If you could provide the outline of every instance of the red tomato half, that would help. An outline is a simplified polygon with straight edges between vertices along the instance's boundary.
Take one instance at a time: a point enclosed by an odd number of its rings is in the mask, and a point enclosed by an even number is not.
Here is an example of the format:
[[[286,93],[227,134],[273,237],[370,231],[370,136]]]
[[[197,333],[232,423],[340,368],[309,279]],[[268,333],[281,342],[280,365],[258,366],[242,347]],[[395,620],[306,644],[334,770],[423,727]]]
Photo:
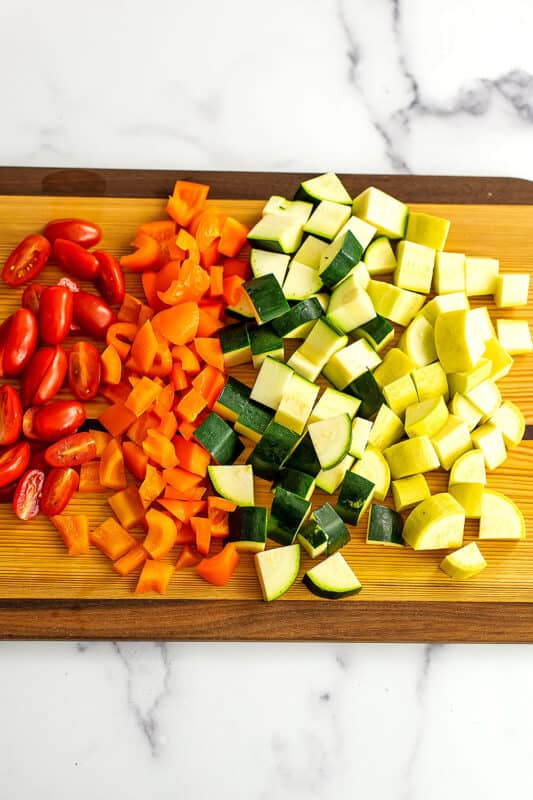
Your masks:
[[[81,400],[86,401],[96,396],[99,388],[101,376],[101,364],[99,352],[93,344],[81,341],[76,343],[73,347],[69,355],[68,368],[68,380],[69,386],[73,394]]]
[[[65,468],[54,467],[50,471],[45,480],[40,499],[40,509],[46,515],[51,517],[61,513],[65,509],[79,485],[79,475],[75,470],[69,467]]]
[[[116,313],[98,296],[87,292],[81,291],[74,295],[73,322],[79,326],[84,333],[97,339],[104,340],[108,327],[116,321]]]
[[[62,386],[67,372],[67,356],[60,344],[53,347],[46,347],[38,349],[30,360],[23,374],[21,385],[21,392],[23,407],[26,408],[31,405],[40,405],[52,399]]]
[[[100,272],[96,282],[97,287],[104,300],[111,305],[117,305],[123,302],[125,294],[125,283],[123,270],[117,260],[108,251],[95,251],[94,253],[100,265]]]
[[[76,218],[64,218],[50,221],[46,226],[44,231],[44,235],[49,242],[54,243],[56,239],[64,239],[86,248],[92,247],[100,241],[102,234],[101,228],[96,224],[92,222]]]
[[[96,457],[96,443],[94,438],[90,433],[84,432],[74,434],[58,441],[51,445],[45,452],[46,461],[53,467],[71,467],[78,466],[92,460]]]
[[[76,278],[84,280],[93,280],[97,277],[99,270],[99,263],[94,254],[86,250],[77,243],[65,239],[55,239],[53,246],[53,257],[58,266],[68,274]]]
[[[22,426],[22,407],[20,398],[15,388],[8,385],[4,385],[0,387],[0,445],[4,446],[12,444],[16,442],[20,435]]]
[[[34,518],[39,512],[39,499],[45,478],[44,472],[37,469],[30,469],[20,479],[16,488],[13,500],[13,508],[16,515],[23,520],[28,520]]]
[[[43,441],[54,441],[76,432],[86,419],[86,413],[83,405],[77,401],[63,400],[57,400],[38,408],[32,420],[32,433],[39,439]]]
[[[37,320],[33,312],[25,308],[20,308],[0,326],[0,375],[15,376],[22,372],[34,353],[37,342],[38,334]]]
[[[18,442],[18,443],[3,450],[0,454],[0,487],[8,485],[19,478],[26,469],[28,465],[30,457],[30,447],[28,442]]]
[[[40,298],[39,311],[39,331],[41,340],[46,344],[53,345],[61,343],[69,333],[73,314],[73,294],[67,287],[57,285],[44,288]]]
[[[43,269],[49,258],[51,250],[50,244],[46,238],[38,234],[31,234],[24,239],[12,252],[5,263],[2,273],[2,278],[7,285],[14,286],[20,286],[36,277]]]

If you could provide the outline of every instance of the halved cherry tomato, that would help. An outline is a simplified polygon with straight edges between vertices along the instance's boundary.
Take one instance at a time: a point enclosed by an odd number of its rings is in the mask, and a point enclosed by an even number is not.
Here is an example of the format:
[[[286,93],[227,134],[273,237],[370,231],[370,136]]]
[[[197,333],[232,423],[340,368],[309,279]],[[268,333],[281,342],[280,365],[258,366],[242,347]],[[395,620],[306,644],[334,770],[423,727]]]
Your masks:
[[[81,400],[87,401],[95,397],[98,392],[101,378],[101,366],[100,355],[97,349],[92,343],[81,341],[75,344],[69,354],[68,367],[68,380],[69,386],[73,394]]]
[[[33,279],[41,272],[48,260],[51,252],[51,246],[47,239],[39,234],[31,234],[24,239],[12,252],[5,263],[2,273],[2,278],[7,285],[14,286],[19,286]]]
[[[161,248],[157,240],[139,230],[131,243],[136,248],[135,252],[121,257],[120,262],[121,266],[133,272],[142,272],[153,268],[160,263]]]
[[[57,467],[72,467],[77,466],[92,460],[96,457],[96,443],[92,434],[85,432],[71,435],[60,440],[49,446],[45,452],[45,459],[50,466]]]
[[[38,410],[40,408],[36,406],[32,406],[25,410],[23,415],[22,424],[22,432],[25,437],[30,440],[38,440],[39,438],[36,434],[34,428],[34,420]]]
[[[83,332],[97,339],[104,340],[106,335],[107,328],[116,321],[116,314],[99,296],[83,291],[74,294],[73,319],[74,323],[80,327]]]
[[[32,420],[32,433],[39,439],[45,441],[54,441],[76,432],[86,419],[85,407],[77,401],[65,400],[58,400],[37,408]]]
[[[24,289],[21,302],[22,307],[28,309],[33,312],[36,317],[37,317],[39,310],[40,298],[45,286],[37,282],[34,282]]]
[[[40,500],[40,509],[46,515],[51,517],[61,513],[65,509],[79,485],[79,475],[75,470],[69,467],[64,468],[58,467],[54,467],[49,472],[44,482]]]
[[[34,353],[38,336],[38,327],[35,315],[28,309],[22,308],[13,313],[0,327],[0,375],[16,376],[22,372]]]
[[[44,288],[41,295],[39,307],[39,331],[41,340],[46,344],[53,345],[61,343],[68,334],[72,323],[73,305],[73,294],[67,287],[57,285]]]
[[[116,305],[123,302],[125,294],[125,284],[124,275],[121,267],[117,260],[108,251],[93,251],[100,265],[100,271],[96,283],[98,290],[106,302],[111,305]]]
[[[12,444],[17,441],[20,435],[22,426],[22,404],[18,393],[14,387],[7,385],[2,385],[0,388],[0,445],[4,446]]]
[[[3,450],[0,454],[0,487],[8,485],[19,478],[26,469],[28,465],[30,457],[30,447],[28,442],[18,442],[18,443]]]
[[[86,250],[81,246],[72,241],[59,238],[54,241],[53,248],[53,256],[57,265],[68,274],[83,280],[92,280],[96,278],[99,272],[99,263],[94,254]]]
[[[92,222],[76,218],[64,218],[50,221],[46,226],[44,232],[44,236],[53,244],[56,239],[64,239],[75,243],[83,247],[88,248],[97,244],[100,240],[102,236],[101,228],[96,224]]]
[[[46,347],[38,349],[29,361],[22,378],[21,387],[22,407],[26,408],[31,405],[40,405],[52,399],[62,386],[67,372],[67,356],[60,344],[53,347]]]
[[[34,518],[40,512],[39,499],[45,478],[44,472],[37,469],[30,469],[20,479],[16,488],[13,500],[13,508],[16,515],[23,520],[28,520]]]

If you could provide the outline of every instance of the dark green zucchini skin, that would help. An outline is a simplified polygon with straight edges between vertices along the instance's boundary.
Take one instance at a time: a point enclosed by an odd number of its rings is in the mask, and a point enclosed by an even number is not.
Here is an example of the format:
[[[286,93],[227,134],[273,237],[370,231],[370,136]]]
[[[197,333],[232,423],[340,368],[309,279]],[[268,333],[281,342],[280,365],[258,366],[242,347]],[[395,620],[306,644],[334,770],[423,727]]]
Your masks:
[[[275,491],[269,518],[267,536],[282,545],[288,545],[294,543],[297,534],[311,506],[310,502],[305,500],[297,495],[278,486]]]
[[[400,514],[393,509],[387,506],[376,504],[372,504],[369,515],[367,537],[367,542],[396,545],[402,547],[405,543],[403,539],[403,520]]]
[[[303,472],[315,478],[322,469],[309,433],[307,431],[303,436],[293,451],[282,466]]]
[[[361,400],[361,404],[358,410],[357,415],[369,420],[376,414],[380,407],[385,401],[382,392],[371,371],[367,370],[366,372],[359,376],[349,384],[343,391],[354,396]]]
[[[362,586],[354,589],[342,592],[326,590],[319,587],[305,574],[303,577],[302,581],[311,592],[324,599],[337,600],[357,594],[362,590]]]
[[[289,468],[283,468],[280,472],[278,481],[276,486],[280,486],[287,490],[305,499],[309,499],[307,495],[314,485],[314,478],[306,473]]]
[[[222,417],[231,421],[235,421],[243,410],[250,396],[251,388],[245,384],[233,377],[229,376],[214,405],[214,410]]]
[[[319,508],[314,510],[312,516],[315,521],[325,533],[327,537],[327,547],[326,552],[328,557],[346,545],[350,540],[350,534],[342,519],[328,502]]]
[[[305,300],[300,301],[287,312],[276,319],[272,323],[274,329],[278,335],[282,337],[286,336],[306,322],[315,320],[323,316],[324,314],[321,304],[314,296]]]
[[[216,412],[211,412],[208,416],[195,431],[194,436],[195,440],[205,449],[210,453],[215,463],[224,465],[234,463],[243,451],[244,446],[237,435],[224,419],[222,419]]]
[[[357,524],[363,511],[368,503],[368,500],[372,495],[375,484],[364,477],[347,471],[343,481],[335,509],[341,518],[346,522],[353,525]]]
[[[363,253],[363,249],[360,243],[351,231],[348,230],[344,236],[343,244],[340,249],[325,269],[319,272],[320,277],[326,286],[331,287],[340,282],[360,260]]]
[[[245,507],[239,507],[234,511],[229,513],[229,535],[226,541],[240,543],[243,545],[243,549],[251,551],[258,551],[263,549],[266,543],[267,533],[267,522],[268,516],[266,507],[258,506],[249,506]]]
[[[272,420],[267,427],[263,436],[249,455],[247,463],[252,465],[255,474],[267,480],[273,480],[298,439],[298,434]]]
[[[243,284],[243,289],[247,294],[255,310],[257,321],[261,324],[268,322],[288,312],[290,308],[277,279],[273,274],[267,274],[260,277],[250,279]]]

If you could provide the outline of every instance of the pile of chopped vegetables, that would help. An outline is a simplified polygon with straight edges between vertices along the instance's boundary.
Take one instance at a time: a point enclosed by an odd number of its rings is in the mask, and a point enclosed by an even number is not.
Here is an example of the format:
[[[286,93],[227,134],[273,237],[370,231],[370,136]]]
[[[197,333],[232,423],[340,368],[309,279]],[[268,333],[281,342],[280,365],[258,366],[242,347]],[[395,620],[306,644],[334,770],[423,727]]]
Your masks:
[[[362,586],[340,551],[350,540],[350,530],[368,510],[367,543],[427,550],[450,550],[440,567],[450,578],[463,579],[477,574],[487,565],[475,541],[463,546],[465,518],[479,519],[479,539],[517,540],[525,537],[524,517],[509,497],[487,488],[486,472],[497,468],[524,436],[524,417],[514,403],[503,400],[497,383],[512,367],[514,356],[533,349],[527,321],[497,318],[495,330],[487,307],[470,308],[469,297],[491,295],[500,309],[527,304],[529,275],[499,272],[499,260],[446,252],[449,221],[414,210],[373,186],[352,199],[337,176],[331,173],[302,182],[293,200],[272,195],[252,230],[206,202],[209,187],[177,180],[167,206],[169,219],[143,224],[133,239],[134,252],[116,260],[110,252],[92,249],[102,238],[98,225],[77,219],[51,221],[41,234],[30,234],[11,254],[1,275],[7,284],[24,287],[20,308],[0,326],[0,375],[20,379],[20,392],[11,382],[0,386],[0,490],[22,520],[48,515],[72,556],[88,553],[91,543],[110,559],[119,576],[140,570],[136,593],[164,592],[175,571],[194,566],[201,578],[221,587],[231,580],[241,553],[252,552],[265,601],[282,596],[299,576],[301,547],[318,563],[304,574],[304,583],[320,597],[337,598],[357,593]],[[65,514],[74,492],[107,492],[111,515],[95,529],[86,515]],[[33,281],[50,259],[67,274],[57,286],[45,287]],[[441,467],[450,472],[448,491],[431,495],[424,473]],[[272,481],[272,508],[255,505],[254,478]],[[126,293],[123,269],[140,273],[145,301]],[[86,419],[85,403],[100,394],[109,402],[96,423]],[[253,387],[226,373],[250,361],[258,372]],[[337,498],[313,510],[311,500],[315,486]],[[81,291],[74,280],[93,280],[97,293]],[[62,343],[74,329],[78,340],[67,354]],[[55,399],[66,382],[76,400]],[[242,438],[255,444],[245,462]],[[299,340],[285,361],[286,340]],[[394,508],[382,504],[391,489]],[[396,345],[391,347],[398,327],[404,329]],[[103,342],[103,351],[85,337]],[[321,374],[330,385],[316,383]]]

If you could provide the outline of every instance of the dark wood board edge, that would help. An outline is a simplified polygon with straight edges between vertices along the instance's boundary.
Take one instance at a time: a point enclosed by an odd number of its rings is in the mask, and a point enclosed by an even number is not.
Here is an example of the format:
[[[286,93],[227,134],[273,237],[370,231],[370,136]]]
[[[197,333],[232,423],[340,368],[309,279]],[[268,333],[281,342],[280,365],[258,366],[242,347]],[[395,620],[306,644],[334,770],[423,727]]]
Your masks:
[[[0,603],[0,634],[4,639],[125,640],[239,641],[433,642],[476,642],[499,643],[533,642],[533,605],[525,603],[375,602],[281,601],[273,604],[253,603],[245,601],[145,601],[141,602],[89,601],[77,603],[38,601]]]
[[[292,195],[303,178],[312,177],[312,173],[209,171],[187,170],[178,167],[174,170],[82,169],[34,167],[0,167],[0,194],[142,197],[163,197],[168,194],[177,178],[193,180],[211,185],[210,197],[233,199],[262,199],[268,194]],[[524,179],[499,177],[366,174],[339,174],[353,196],[372,183],[408,202],[507,204],[533,204],[533,182]]]

